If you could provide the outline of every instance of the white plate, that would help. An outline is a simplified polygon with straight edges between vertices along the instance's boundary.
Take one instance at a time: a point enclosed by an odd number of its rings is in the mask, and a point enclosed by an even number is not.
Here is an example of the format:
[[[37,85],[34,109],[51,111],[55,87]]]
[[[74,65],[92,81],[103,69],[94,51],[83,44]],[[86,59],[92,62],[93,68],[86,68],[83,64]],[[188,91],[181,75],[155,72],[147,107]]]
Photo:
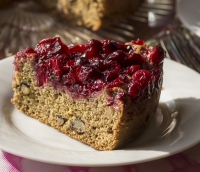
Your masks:
[[[168,113],[165,106],[160,106],[163,113],[157,113],[151,123],[148,129],[134,142],[119,150],[109,151],[97,151],[63,134],[58,132],[52,128],[41,123],[21,113],[13,107],[10,101],[12,94],[11,84],[13,72],[13,57],[11,57],[0,61],[0,148],[3,150],[19,156],[34,160],[56,164],[63,164],[79,166],[109,166],[130,164],[153,160],[174,154],[184,150],[196,144],[200,141],[200,86],[200,75],[187,67],[166,59],[164,67],[164,88],[161,95],[161,101],[169,106],[172,110],[175,106],[175,105],[179,107],[179,115],[175,118],[171,117],[171,113]]]
[[[177,12],[178,16],[180,19],[184,24],[184,25],[198,36],[200,37],[200,4],[200,0],[177,0]]]

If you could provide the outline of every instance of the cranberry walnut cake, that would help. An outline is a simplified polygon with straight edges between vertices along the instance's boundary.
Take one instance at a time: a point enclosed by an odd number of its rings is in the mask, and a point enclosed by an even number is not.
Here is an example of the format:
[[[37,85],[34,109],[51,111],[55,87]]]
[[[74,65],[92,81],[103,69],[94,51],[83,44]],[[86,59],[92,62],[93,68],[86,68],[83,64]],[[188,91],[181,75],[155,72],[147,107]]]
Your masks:
[[[96,30],[102,27],[116,22],[132,14],[139,6],[142,2],[144,0],[127,0],[123,1],[117,0],[48,0],[42,1],[36,0],[46,8],[56,12],[56,13],[60,14],[63,18],[68,20],[75,24],[79,25]]]
[[[162,67],[165,56],[165,52],[160,46],[151,47],[147,47],[142,40],[131,41],[125,44],[111,40],[102,40],[100,41],[92,39],[85,45],[64,45],[58,36],[53,38],[46,39],[37,44],[35,49],[29,48],[20,51],[16,54],[14,62],[15,72],[12,86],[15,94],[11,100],[15,107],[25,114],[53,127],[61,132],[90,146],[99,150],[111,150],[119,148],[132,140],[142,133],[148,124],[157,107],[159,100],[162,85],[163,73]]]

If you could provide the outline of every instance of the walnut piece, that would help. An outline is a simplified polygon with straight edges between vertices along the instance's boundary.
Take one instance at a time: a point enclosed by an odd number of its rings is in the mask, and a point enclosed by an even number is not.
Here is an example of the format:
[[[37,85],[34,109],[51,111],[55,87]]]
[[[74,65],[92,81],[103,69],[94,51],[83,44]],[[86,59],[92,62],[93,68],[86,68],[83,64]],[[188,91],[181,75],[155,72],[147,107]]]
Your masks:
[[[134,53],[139,54],[141,54],[141,52],[144,48],[144,46],[143,45],[139,45],[131,43],[132,42],[128,42],[124,45],[129,45],[133,48],[134,52]]]
[[[65,120],[61,117],[57,116],[57,124],[61,126],[62,125],[64,124]]]
[[[21,87],[20,88],[23,93],[23,94],[28,95],[30,93],[30,89],[28,85],[26,84],[21,84]]]
[[[79,134],[83,134],[85,129],[85,123],[81,120],[77,119],[72,122],[72,127],[71,125],[72,130]]]

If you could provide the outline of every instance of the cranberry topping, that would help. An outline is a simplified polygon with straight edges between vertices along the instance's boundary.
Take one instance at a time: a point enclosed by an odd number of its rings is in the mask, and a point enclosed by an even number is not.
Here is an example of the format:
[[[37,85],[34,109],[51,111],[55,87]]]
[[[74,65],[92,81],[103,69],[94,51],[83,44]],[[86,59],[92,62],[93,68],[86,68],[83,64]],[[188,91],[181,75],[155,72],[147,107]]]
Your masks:
[[[150,95],[155,87],[161,87],[162,70],[159,69],[165,57],[165,52],[162,48],[157,46],[149,49],[142,40],[131,41],[128,45],[111,40],[104,40],[100,41],[92,39],[85,45],[64,45],[59,37],[53,37],[55,38],[46,39],[37,44],[35,49],[28,48],[17,53],[15,59],[22,58],[27,58],[33,54],[35,57],[35,66],[37,74],[36,77],[38,86],[42,86],[46,84],[50,84],[56,88],[67,91],[75,98],[81,98],[97,94],[105,88],[121,87],[126,90],[128,96],[133,100],[142,94],[146,94]],[[119,100],[123,101],[125,95],[123,92],[119,92],[115,97],[111,99],[108,104],[112,105],[114,101]],[[131,44],[135,44],[138,46],[143,46],[142,52],[135,54],[131,45]]]

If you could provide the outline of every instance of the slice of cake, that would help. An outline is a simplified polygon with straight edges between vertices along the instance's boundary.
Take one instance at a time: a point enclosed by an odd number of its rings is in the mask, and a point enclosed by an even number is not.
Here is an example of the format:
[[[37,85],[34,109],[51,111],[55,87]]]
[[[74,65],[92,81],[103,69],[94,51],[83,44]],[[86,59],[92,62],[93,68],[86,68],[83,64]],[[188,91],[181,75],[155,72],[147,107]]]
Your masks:
[[[68,20],[76,24],[87,27],[88,28],[92,28],[92,30],[96,30],[103,26],[114,23],[132,14],[136,10],[143,0],[126,0],[124,1],[116,0],[66,0],[47,0],[43,1],[37,1],[41,4],[48,9],[55,11],[59,14],[63,16],[63,18]]]
[[[71,137],[99,150],[110,150],[119,148],[137,137],[145,129],[156,110],[159,100],[162,85],[163,73],[162,67],[165,56],[165,52],[160,46],[151,47],[147,47],[142,40],[131,41],[125,44],[111,40],[104,40],[100,41],[92,39],[85,45],[64,45],[58,36],[50,39],[42,40],[34,49],[28,48],[17,53],[14,60],[15,72],[13,79],[13,85],[14,95],[11,101],[15,107],[25,114],[53,127]]]

